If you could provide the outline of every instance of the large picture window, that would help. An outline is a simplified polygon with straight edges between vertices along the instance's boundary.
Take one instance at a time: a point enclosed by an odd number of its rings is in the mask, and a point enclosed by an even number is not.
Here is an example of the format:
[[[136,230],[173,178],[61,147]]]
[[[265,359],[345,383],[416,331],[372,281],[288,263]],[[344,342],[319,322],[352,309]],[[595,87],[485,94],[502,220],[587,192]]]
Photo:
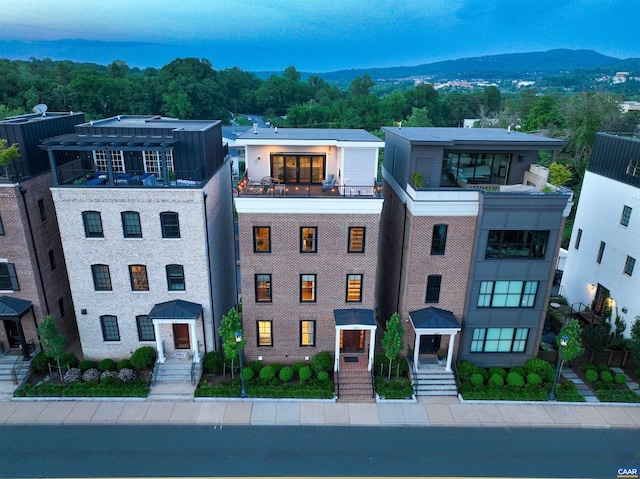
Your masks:
[[[478,299],[478,307],[512,307],[533,308],[538,287],[538,282],[530,281],[482,281],[480,287],[480,293]]]
[[[325,177],[325,155],[291,155],[275,154],[271,156],[271,177],[279,179],[282,183],[291,184],[303,184],[320,183]]]
[[[507,177],[509,168],[510,154],[500,153],[479,153],[457,152],[446,152],[443,160],[440,186],[464,186],[467,184],[494,184],[503,185],[507,183]]]
[[[267,226],[253,226],[254,253],[271,253],[271,228]]]
[[[120,337],[118,324],[117,317],[112,315],[104,315],[99,317],[100,318],[104,341],[120,341]]]
[[[255,274],[255,294],[256,302],[272,302],[271,281],[271,274]]]
[[[489,230],[485,259],[544,259],[546,252],[550,231],[548,230],[537,231],[525,230]]]
[[[257,323],[257,333],[258,331],[257,340],[257,347],[268,347],[273,346],[272,325],[272,321],[264,320],[258,320]]]
[[[94,211],[84,211],[82,213],[85,235],[88,238],[100,238],[104,237],[104,236],[100,212]]]
[[[516,352],[520,353],[525,352],[529,329],[527,328],[475,328],[473,332],[470,352],[475,353],[500,352]]]
[[[301,274],[300,277],[300,302],[316,302],[316,274]]]
[[[4,262],[0,262],[0,290],[9,291],[16,291],[20,290],[15,268],[13,263]]]

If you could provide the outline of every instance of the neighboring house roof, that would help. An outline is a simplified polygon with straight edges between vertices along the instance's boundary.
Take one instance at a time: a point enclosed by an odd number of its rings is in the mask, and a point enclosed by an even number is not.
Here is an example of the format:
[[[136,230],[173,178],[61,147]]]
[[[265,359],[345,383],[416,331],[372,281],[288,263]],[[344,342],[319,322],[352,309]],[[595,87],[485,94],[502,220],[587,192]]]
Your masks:
[[[201,304],[194,303],[181,300],[172,300],[172,301],[156,304],[149,314],[149,319],[197,319],[200,315],[203,308]]]
[[[383,145],[384,141],[365,130],[359,129],[342,129],[290,128],[259,128],[255,130],[251,129],[239,137],[238,140],[249,142],[253,140],[269,140],[276,142],[297,140],[304,141],[333,142],[369,142]]]
[[[52,138],[43,141],[43,145],[47,148],[59,150],[91,150],[98,149],[109,146],[112,147],[118,147],[123,150],[130,151],[144,151],[167,147],[171,147],[179,141],[174,138],[158,136],[105,135],[66,134]]]
[[[376,326],[376,322],[374,316],[373,311],[368,309],[336,309],[334,312],[334,317],[336,326],[365,325]]]
[[[90,126],[99,127],[110,127],[143,129],[147,128],[150,129],[167,128],[179,130],[198,131],[204,131],[221,122],[218,120],[184,120],[156,115],[117,115],[119,116],[104,119],[91,121],[77,126],[84,127]]]
[[[0,299],[0,318],[5,319],[17,319],[21,317],[31,308],[32,304],[30,301],[20,299],[7,296],[2,296]]]
[[[419,310],[410,312],[409,315],[415,328],[418,329],[456,329],[460,330],[461,326],[451,311],[433,307],[430,307]]]

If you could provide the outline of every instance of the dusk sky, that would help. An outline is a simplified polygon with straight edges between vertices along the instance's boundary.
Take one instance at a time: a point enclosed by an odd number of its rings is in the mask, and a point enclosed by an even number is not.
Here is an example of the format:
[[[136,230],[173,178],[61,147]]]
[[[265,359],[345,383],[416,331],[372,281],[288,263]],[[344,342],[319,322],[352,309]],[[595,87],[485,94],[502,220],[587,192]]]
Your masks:
[[[638,8],[637,0],[361,0],[154,0],[112,0],[101,2],[82,0],[0,0],[0,57],[12,59],[51,58],[107,64],[120,58],[133,67],[162,66],[177,57],[209,58],[216,70],[236,66],[247,71],[282,70],[289,64],[304,72],[323,72],[341,69],[414,65],[437,61],[494,54],[541,51],[559,48],[588,49],[619,58],[640,57],[640,34],[637,28]],[[60,40],[88,40],[92,43],[64,42]]]

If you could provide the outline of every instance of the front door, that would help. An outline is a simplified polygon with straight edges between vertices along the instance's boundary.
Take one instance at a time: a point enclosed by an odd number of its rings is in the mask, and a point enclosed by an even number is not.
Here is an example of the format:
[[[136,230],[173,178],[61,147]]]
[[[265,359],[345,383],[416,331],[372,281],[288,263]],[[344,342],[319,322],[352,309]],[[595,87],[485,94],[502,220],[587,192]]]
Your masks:
[[[440,346],[440,335],[420,335],[420,341],[419,354],[435,354]]]
[[[8,339],[9,348],[16,348],[20,347],[20,339],[18,329],[18,325],[16,321],[6,320],[4,321],[6,334]]]
[[[595,297],[593,303],[593,310],[596,314],[601,315],[604,311],[607,299],[610,297],[610,291],[606,288],[599,284],[598,283]]]
[[[173,324],[173,329],[174,341],[175,349],[190,349],[189,330],[189,324]]]
[[[360,352],[364,350],[364,330],[341,330],[341,350],[351,352]]]

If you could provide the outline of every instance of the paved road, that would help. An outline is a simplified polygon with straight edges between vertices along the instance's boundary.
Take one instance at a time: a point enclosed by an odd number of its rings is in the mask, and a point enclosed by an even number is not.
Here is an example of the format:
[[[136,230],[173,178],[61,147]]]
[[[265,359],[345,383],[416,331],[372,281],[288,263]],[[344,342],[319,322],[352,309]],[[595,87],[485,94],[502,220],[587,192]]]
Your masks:
[[[315,476],[532,477],[578,477],[615,478],[618,468],[639,467],[640,431],[633,429],[495,428],[299,427],[141,426],[81,425],[50,426],[6,425],[0,428],[0,477],[120,477],[149,476],[154,477],[271,476]]]

